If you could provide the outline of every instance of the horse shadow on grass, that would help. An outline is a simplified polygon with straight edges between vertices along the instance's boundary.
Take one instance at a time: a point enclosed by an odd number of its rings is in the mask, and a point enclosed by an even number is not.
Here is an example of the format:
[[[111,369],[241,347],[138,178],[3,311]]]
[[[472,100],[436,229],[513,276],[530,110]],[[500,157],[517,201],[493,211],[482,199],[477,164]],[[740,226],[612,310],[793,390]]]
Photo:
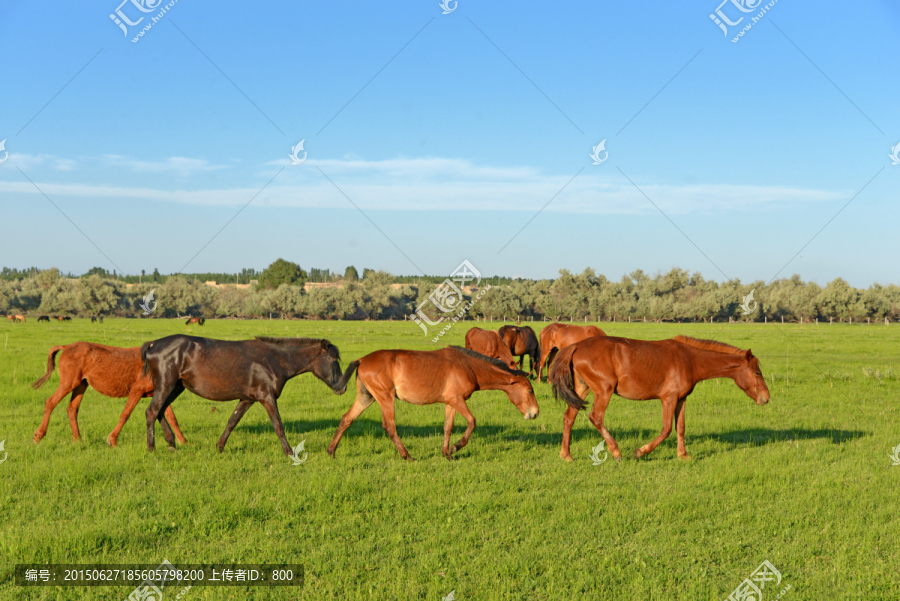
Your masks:
[[[823,428],[818,429],[796,428],[775,429],[767,428],[744,428],[720,432],[699,432],[693,435],[689,429],[686,434],[687,444],[711,441],[726,445],[727,450],[746,445],[758,446],[777,443],[811,440],[822,440],[835,444],[856,440],[870,434],[864,431]],[[528,443],[535,446],[560,447],[562,438],[562,419],[556,428],[543,432],[524,432],[511,425],[477,423],[470,445],[480,437],[498,438],[504,441]],[[325,432],[330,439],[339,425],[339,419],[311,420],[283,420],[286,433],[292,437],[311,432]],[[411,425],[395,424],[398,434],[402,440],[443,436],[443,424],[437,422],[433,425]],[[382,428],[380,417],[359,416],[345,433],[344,438],[367,434],[387,437]],[[618,442],[639,440],[643,444],[653,440],[661,430],[652,428],[616,428],[609,431]],[[577,424],[572,427],[573,442],[588,440],[599,442],[602,438],[594,426]],[[275,436],[270,422],[259,422],[251,424],[240,424],[231,435],[239,435],[243,432]],[[452,440],[456,441],[465,430],[465,424],[455,423]],[[677,441],[675,429],[664,443]]]

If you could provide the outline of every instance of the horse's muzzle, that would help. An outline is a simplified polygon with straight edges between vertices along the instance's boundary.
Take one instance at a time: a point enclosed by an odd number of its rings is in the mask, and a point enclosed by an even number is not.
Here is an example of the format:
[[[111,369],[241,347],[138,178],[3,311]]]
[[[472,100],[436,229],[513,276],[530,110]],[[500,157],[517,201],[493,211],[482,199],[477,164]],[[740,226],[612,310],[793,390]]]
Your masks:
[[[760,395],[760,397],[756,399],[756,404],[760,406],[767,404],[770,400],[770,395],[767,393],[763,395]]]
[[[539,414],[539,409],[535,409],[532,411],[530,411],[524,414],[524,418],[527,420],[535,419]]]

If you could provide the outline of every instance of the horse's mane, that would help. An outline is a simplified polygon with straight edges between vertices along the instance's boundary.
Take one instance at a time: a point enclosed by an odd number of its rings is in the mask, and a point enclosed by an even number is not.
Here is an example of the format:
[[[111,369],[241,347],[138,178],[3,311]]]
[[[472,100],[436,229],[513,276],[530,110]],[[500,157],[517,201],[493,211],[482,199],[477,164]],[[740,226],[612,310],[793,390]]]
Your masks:
[[[447,347],[476,359],[489,363],[503,370],[504,371],[513,375],[528,375],[524,372],[519,370],[512,370],[504,363],[498,359],[492,358],[484,355],[472,350],[457,346],[450,345],[452,346]]]
[[[712,340],[698,339],[680,335],[674,337],[674,340],[698,349],[731,354],[741,354],[746,351],[728,344]]]
[[[338,348],[329,341],[325,339],[302,338],[255,336],[257,340],[272,344],[290,346],[322,346],[324,342],[328,353],[339,360],[340,357]]]

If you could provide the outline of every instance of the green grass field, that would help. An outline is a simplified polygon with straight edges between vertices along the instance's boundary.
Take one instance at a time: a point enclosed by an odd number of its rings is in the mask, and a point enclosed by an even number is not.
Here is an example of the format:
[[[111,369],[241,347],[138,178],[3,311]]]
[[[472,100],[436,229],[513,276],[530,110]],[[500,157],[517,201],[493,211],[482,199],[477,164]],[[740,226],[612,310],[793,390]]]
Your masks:
[[[158,452],[147,454],[143,400],[112,450],[104,444],[125,402],[88,391],[79,413],[83,442],[72,443],[64,401],[56,408],[46,438],[37,446],[31,440],[58,376],[37,392],[28,386],[44,372],[49,346],[83,340],[128,347],[180,331],[227,340],[259,335],[326,337],[339,346],[345,363],[379,348],[435,349],[417,326],[400,322],[216,321],[188,328],[180,321],[107,319],[101,326],[82,319],[66,324],[0,324],[0,437],[9,456],[0,466],[0,599],[125,599],[134,587],[15,587],[10,578],[16,563],[248,563],[303,563],[307,574],[303,588],[192,588],[182,599],[441,599],[455,590],[455,600],[514,599],[724,599],[766,559],[782,573],[783,581],[766,587],[766,601],[790,584],[783,599],[900,599],[899,469],[888,456],[900,442],[898,326],[669,324],[597,324],[609,334],[651,340],[685,334],[751,348],[760,360],[773,400],[760,408],[729,380],[701,382],[687,403],[687,463],[676,458],[675,433],[647,458],[593,465],[588,454],[602,439],[582,413],[573,430],[573,464],[558,458],[564,405],[553,399],[548,384],[535,384],[541,415],[527,422],[500,392],[477,392],[469,404],[479,423],[468,446],[451,463],[441,456],[443,406],[416,407],[397,401],[398,433],[417,462],[403,462],[382,429],[377,404],[369,408],[347,432],[333,460],[324,453],[340,418],[354,400],[355,386],[338,398],[309,373],[289,382],[279,402],[290,444],[304,440],[309,459],[297,468],[283,454],[264,410],[254,406],[232,434],[223,455],[214,448],[235,403],[216,403],[185,393],[173,405],[189,444],[167,453],[158,430]],[[613,397],[606,423],[626,454],[655,437],[661,428],[660,401],[636,402]],[[467,324],[459,323],[441,342],[462,345]],[[455,442],[465,423],[458,416]]]

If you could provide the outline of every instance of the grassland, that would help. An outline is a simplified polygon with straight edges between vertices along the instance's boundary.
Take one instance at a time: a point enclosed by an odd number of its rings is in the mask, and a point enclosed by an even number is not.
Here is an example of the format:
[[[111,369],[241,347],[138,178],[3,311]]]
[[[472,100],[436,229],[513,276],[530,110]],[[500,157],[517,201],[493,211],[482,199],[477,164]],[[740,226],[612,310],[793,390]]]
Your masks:
[[[0,468],[0,599],[125,599],[132,588],[16,588],[9,579],[16,563],[202,563],[225,562],[303,563],[307,581],[301,589],[193,588],[182,599],[440,599],[453,590],[457,599],[723,599],[766,558],[791,586],[783,599],[900,599],[900,522],[897,518],[900,470],[887,455],[900,443],[898,326],[839,325],[599,324],[608,334],[655,340],[681,334],[720,340],[755,351],[771,389],[772,403],[759,408],[728,380],[700,383],[687,404],[687,445],[693,461],[677,460],[674,435],[645,459],[593,464],[587,457],[601,438],[582,414],[573,429],[572,465],[558,459],[563,408],[544,383],[534,385],[542,415],[526,422],[500,392],[477,393],[469,403],[479,423],[469,444],[452,463],[440,456],[443,408],[397,404],[398,433],[417,462],[404,463],[381,429],[377,406],[370,407],[346,434],[334,460],[324,451],[354,392],[338,398],[309,374],[288,383],[279,405],[291,445],[304,440],[309,459],[297,468],[283,455],[264,410],[254,406],[234,432],[223,455],[214,451],[232,406],[185,394],[173,405],[189,443],[175,452],[146,453],[142,402],[112,450],[105,443],[124,402],[88,392],[79,413],[83,442],[72,443],[63,402],[56,410],[43,443],[30,440],[58,377],[36,392],[28,386],[43,373],[49,346],[82,340],[129,347],[179,331],[232,340],[264,335],[327,337],[340,347],[345,363],[379,348],[434,348],[413,324],[392,322],[214,321],[188,329],[178,321],[109,319],[104,323],[0,324],[0,437],[9,456]],[[630,451],[659,434],[660,403],[613,399],[606,423],[624,451]],[[457,324],[441,342],[462,345],[467,325]],[[765,599],[775,599],[778,589],[769,587]]]

